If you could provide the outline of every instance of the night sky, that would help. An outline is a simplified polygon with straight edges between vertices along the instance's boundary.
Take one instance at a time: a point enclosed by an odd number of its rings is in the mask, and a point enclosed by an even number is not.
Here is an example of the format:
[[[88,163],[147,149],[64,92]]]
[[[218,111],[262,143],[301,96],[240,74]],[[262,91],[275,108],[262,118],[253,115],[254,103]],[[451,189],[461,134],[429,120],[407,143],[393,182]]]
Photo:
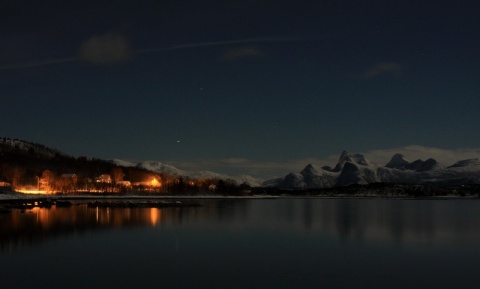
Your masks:
[[[472,0],[360,1],[248,0],[234,1],[194,0],[132,1],[15,1],[3,0],[0,5],[0,136],[23,139],[53,147],[71,155],[135,161],[156,160],[172,164],[184,169],[207,169],[227,173],[246,173],[266,178],[299,169],[310,161],[318,165],[333,165],[322,161],[335,161],[343,150],[364,153],[384,165],[389,160],[380,152],[405,152],[408,159],[428,158],[433,151],[442,162],[442,155],[480,157],[480,2]],[[417,153],[407,154],[414,144]]]

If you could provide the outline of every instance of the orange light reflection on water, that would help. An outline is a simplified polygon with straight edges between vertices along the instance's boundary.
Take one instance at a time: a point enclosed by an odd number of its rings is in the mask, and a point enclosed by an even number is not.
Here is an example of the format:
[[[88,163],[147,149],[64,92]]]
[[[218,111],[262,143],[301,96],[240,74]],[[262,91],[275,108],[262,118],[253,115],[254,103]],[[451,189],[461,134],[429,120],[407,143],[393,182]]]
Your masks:
[[[35,207],[29,210],[30,213],[35,215],[36,217],[36,222],[37,224],[41,224],[43,228],[47,228],[50,227],[51,221],[51,217],[55,217],[57,214],[56,209],[54,208],[50,210],[45,209],[43,208]]]
[[[150,211],[150,218],[152,226],[154,226],[159,222],[161,215],[161,211],[157,208],[151,208]]]

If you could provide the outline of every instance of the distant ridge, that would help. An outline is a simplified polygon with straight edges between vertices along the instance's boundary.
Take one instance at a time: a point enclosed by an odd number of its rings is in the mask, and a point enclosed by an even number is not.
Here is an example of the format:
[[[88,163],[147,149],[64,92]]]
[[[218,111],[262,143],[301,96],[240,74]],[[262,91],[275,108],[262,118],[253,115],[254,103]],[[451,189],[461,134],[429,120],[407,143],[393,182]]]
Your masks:
[[[155,172],[172,176],[185,177],[192,179],[213,179],[232,180],[239,184],[246,184],[253,187],[257,187],[262,185],[261,181],[257,179],[247,175],[234,176],[230,176],[209,171],[187,171],[179,169],[171,165],[162,162],[156,161],[146,161],[138,163],[137,164],[117,159],[109,161],[121,166],[134,167],[140,168]]]

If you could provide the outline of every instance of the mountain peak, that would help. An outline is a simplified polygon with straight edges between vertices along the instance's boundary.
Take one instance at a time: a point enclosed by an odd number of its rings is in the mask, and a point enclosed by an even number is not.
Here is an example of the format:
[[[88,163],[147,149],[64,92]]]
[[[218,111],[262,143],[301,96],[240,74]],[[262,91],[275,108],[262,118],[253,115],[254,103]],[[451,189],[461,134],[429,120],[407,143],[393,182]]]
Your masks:
[[[411,163],[406,159],[405,159],[404,155],[397,153],[391,159],[385,166],[385,167],[390,168],[395,168],[400,169],[398,168],[402,168]]]
[[[338,172],[342,170],[346,162],[347,163],[351,163],[366,166],[371,165],[373,164],[362,155],[360,154],[351,154],[344,150],[342,153],[336,166],[334,169],[335,172]]]
[[[341,162],[345,162],[351,160],[351,157],[349,152],[345,150],[343,150],[339,158],[339,163]]]
[[[308,164],[301,172],[301,175],[305,176],[309,176],[318,175],[318,171],[312,164]]]

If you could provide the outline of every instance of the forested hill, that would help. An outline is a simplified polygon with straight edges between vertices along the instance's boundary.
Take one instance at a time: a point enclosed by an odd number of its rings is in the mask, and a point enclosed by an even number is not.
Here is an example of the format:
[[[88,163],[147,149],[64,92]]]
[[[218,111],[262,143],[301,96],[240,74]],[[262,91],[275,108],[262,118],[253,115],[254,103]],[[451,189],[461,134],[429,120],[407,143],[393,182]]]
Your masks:
[[[4,137],[0,139],[0,153],[5,154],[9,154],[17,156],[28,155],[31,157],[40,158],[52,158],[66,155],[59,151],[55,149],[49,148],[44,145],[17,139],[13,139]]]
[[[109,161],[93,158],[69,156],[55,149],[49,148],[43,145],[22,140],[6,138],[0,138],[0,181],[7,182],[13,185],[22,182],[26,183],[33,182],[36,177],[40,177],[44,171],[48,170],[54,174],[59,176],[63,174],[75,174],[80,178],[87,178],[94,179],[103,174],[110,174],[114,168],[122,167],[114,164]],[[152,174],[152,173],[145,169],[132,167],[133,168],[124,168],[125,179],[142,179]]]

